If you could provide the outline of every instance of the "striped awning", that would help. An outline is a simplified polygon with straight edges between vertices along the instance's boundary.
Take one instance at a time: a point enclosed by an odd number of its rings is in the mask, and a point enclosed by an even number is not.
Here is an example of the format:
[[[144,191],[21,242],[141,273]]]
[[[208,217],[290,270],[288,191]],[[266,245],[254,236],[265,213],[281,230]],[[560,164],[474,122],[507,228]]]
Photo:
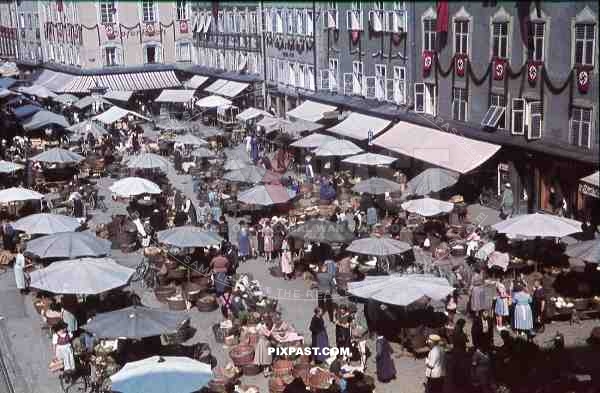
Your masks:
[[[43,86],[48,89],[54,92],[63,92],[63,88],[77,78],[77,76],[60,72],[44,69],[37,77],[34,83]]]
[[[93,88],[103,87],[109,90],[130,91],[157,90],[173,87],[181,86],[180,82],[173,71],[156,71],[154,72],[124,73],[116,74],[81,76],[76,77],[71,83],[65,85],[62,92],[81,93],[88,92]]]

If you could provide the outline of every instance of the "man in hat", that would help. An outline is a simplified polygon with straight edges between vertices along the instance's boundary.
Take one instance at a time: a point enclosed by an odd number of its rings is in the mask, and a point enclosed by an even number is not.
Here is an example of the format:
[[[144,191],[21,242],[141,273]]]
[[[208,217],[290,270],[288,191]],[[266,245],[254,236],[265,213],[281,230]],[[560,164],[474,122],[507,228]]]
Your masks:
[[[514,199],[513,194],[510,183],[506,183],[502,196],[501,205],[501,218],[505,219],[511,217],[513,213],[513,209]]]
[[[426,361],[426,368],[425,375],[427,379],[426,384],[426,391],[429,393],[439,393],[443,392],[445,375],[445,352],[440,346],[441,337],[437,334],[433,334],[428,337],[427,343],[430,348]]]

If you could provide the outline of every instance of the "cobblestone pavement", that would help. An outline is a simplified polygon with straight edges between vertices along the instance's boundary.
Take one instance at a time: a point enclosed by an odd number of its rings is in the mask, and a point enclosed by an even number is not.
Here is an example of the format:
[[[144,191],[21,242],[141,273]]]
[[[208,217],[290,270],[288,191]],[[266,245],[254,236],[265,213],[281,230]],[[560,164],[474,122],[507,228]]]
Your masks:
[[[31,295],[22,297],[15,288],[12,270],[0,275],[0,349],[4,356],[17,393],[56,393],[60,391],[57,378],[48,372],[47,366],[51,358],[51,347],[49,337],[41,329],[41,321],[32,304]],[[284,319],[293,325],[306,339],[310,340],[308,326],[316,303],[313,292],[309,291],[306,283],[300,279],[288,281],[272,277],[268,272],[268,265],[261,259],[255,259],[242,264],[238,271],[242,273],[251,273],[272,296],[278,298]],[[394,360],[398,374],[396,380],[386,384],[377,384],[377,393],[418,393],[423,392],[424,372],[424,362],[405,355],[394,345],[395,351]],[[190,342],[208,342],[220,366],[229,362],[228,349],[215,342],[211,326],[221,319],[220,312],[203,313],[193,310],[189,314],[193,325],[198,330]],[[556,331],[564,333],[567,347],[582,346],[593,326],[597,324],[598,320],[590,320],[572,326],[567,322],[557,322],[548,326],[545,333],[535,338],[536,342],[542,344],[551,338]],[[123,211],[124,206],[111,200],[108,189],[113,180],[104,178],[99,180],[100,194],[105,196],[108,209],[107,213],[93,212],[97,220],[101,214],[111,214],[117,211]],[[489,225],[498,220],[497,212],[477,206],[470,206],[469,211],[470,220],[482,220],[482,225]],[[171,169],[168,176],[175,187],[180,189],[197,203],[189,175],[176,175]],[[134,268],[141,261],[141,251],[125,255],[118,250],[113,250],[113,256],[119,263]],[[139,293],[143,303],[148,306],[166,308],[164,304],[158,303],[150,291],[135,287],[134,290]],[[259,386],[261,392],[268,392],[267,380],[260,375],[255,377],[243,377],[244,382]],[[375,368],[373,356],[368,362],[368,373],[374,373]],[[334,340],[333,325],[327,322],[330,342]],[[374,344],[371,340],[368,344],[374,353]],[[465,299],[462,299],[459,309],[464,308]],[[231,231],[233,239],[236,233]],[[468,324],[466,331],[471,330]],[[495,339],[499,341],[497,332]]]

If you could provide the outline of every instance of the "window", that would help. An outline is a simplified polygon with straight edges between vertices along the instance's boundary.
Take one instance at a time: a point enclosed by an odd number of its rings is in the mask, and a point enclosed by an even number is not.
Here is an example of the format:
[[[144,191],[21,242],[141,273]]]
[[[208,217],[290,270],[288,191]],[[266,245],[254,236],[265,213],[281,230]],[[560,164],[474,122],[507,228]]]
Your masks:
[[[25,29],[25,15],[26,14],[22,13],[19,16],[19,26],[21,29]]]
[[[27,16],[27,28],[30,29],[32,28],[32,16],[33,15],[29,14]]]
[[[455,48],[455,54],[463,54],[468,55],[469,25],[469,21],[465,21],[461,20],[462,21],[455,21],[454,23],[455,45],[454,50]]]
[[[99,2],[100,16],[100,20],[102,24],[115,23],[115,4],[114,0],[100,0]]]
[[[291,63],[293,62],[288,62],[288,71],[287,76],[288,74],[288,80],[287,84],[292,85],[290,86],[295,86],[296,81],[296,77],[295,75],[297,67],[297,64]]]
[[[504,95],[491,93],[490,96],[490,106],[483,119],[481,123],[482,126],[486,127],[502,129],[506,129],[505,111],[506,113],[506,101]]]
[[[423,22],[423,51],[436,51],[436,19],[424,19]]]
[[[407,31],[407,15],[404,1],[396,1],[393,6],[393,10],[388,12],[388,18],[389,28],[388,30],[394,33],[405,32]]]
[[[505,59],[509,58],[508,57],[508,22],[496,22],[492,24],[492,53],[493,57]]]
[[[543,107],[540,101],[527,102],[527,105],[527,135],[528,139],[540,139],[542,135],[543,123]]]
[[[271,58],[270,61],[270,70],[269,77],[270,81],[276,81],[277,69],[277,63],[275,58]]]
[[[251,11],[253,12],[250,12],[248,20],[248,33],[255,34],[257,33],[257,14],[255,11]]]
[[[521,98],[516,98],[512,100],[512,117],[511,121],[512,127],[512,135],[524,135],[525,125],[525,100]]]
[[[361,1],[353,1],[351,4],[351,9],[347,11],[347,29],[354,31],[359,31],[363,30],[362,11],[361,6]]]
[[[436,90],[435,85],[431,84],[423,83],[416,83],[414,91],[414,104],[415,112],[420,113],[425,113],[436,117],[437,99]]]
[[[296,71],[295,80],[296,87],[304,88],[305,86],[305,65],[303,64],[296,64],[295,73]]]
[[[147,45],[145,48],[144,52],[145,58],[145,63],[150,64],[158,63],[161,62],[161,56],[160,47],[157,45]]]
[[[287,33],[290,34],[295,34],[296,32],[296,27],[295,22],[297,10],[295,9],[288,9],[287,12]]]
[[[177,18],[179,20],[187,20],[188,18],[188,7],[187,0],[177,0],[176,6]]]
[[[545,58],[544,52],[545,52],[545,22],[532,22],[532,26],[533,52],[533,61],[543,62]]]
[[[572,116],[570,122],[570,143],[575,146],[584,147],[589,149],[591,147],[592,113],[592,108],[572,107]]]
[[[453,88],[453,101],[452,105],[453,109],[453,119],[460,121],[467,121],[467,107],[468,97],[467,90],[462,88]]]
[[[584,23],[575,24],[575,42],[574,63],[577,65],[583,65],[594,66],[595,31],[595,25],[590,23],[582,24]]]
[[[156,18],[155,13],[154,1],[150,0],[142,0],[142,6],[143,22],[148,23],[150,23],[155,22]]]
[[[375,75],[376,81],[375,88],[375,97],[379,100],[384,100],[386,97],[386,84],[387,70],[385,64],[375,64]]]
[[[363,88],[362,90],[363,82],[363,62],[357,61],[353,61],[352,66],[353,64],[352,83],[352,94],[359,95],[363,95]]]
[[[297,26],[296,30],[298,35],[304,35],[306,30],[306,10],[297,10],[297,16],[296,18]]]
[[[371,24],[373,31],[378,32],[387,31],[386,21],[387,19],[387,15],[385,15],[384,10],[385,6],[383,1],[375,1],[373,5],[373,10],[369,11],[369,20]]]
[[[314,68],[314,67],[310,65],[306,65],[305,68],[305,88],[314,91],[315,89]]]
[[[176,61],[183,62],[191,62],[191,43],[189,42],[181,42],[176,44]]]
[[[305,34],[308,36],[313,36],[314,34],[314,29],[313,22],[314,24],[313,14],[312,10],[307,10],[305,11],[306,17],[306,25]]]
[[[395,66],[394,65],[393,86],[393,101],[397,104],[406,104],[406,72],[405,67]]]
[[[339,24],[338,18],[338,14],[337,3],[334,1],[328,3],[328,7],[325,14],[323,18],[324,28],[329,29],[337,29]]]
[[[338,87],[339,75],[339,62],[337,58],[330,58],[329,61],[329,89],[332,91],[337,91]]]
[[[275,14],[275,23],[274,27],[275,33],[279,34],[283,34],[283,11],[281,10],[277,10]]]
[[[105,66],[115,66],[120,64],[119,57],[118,49],[115,47],[107,47],[105,48],[104,49],[104,62]]]

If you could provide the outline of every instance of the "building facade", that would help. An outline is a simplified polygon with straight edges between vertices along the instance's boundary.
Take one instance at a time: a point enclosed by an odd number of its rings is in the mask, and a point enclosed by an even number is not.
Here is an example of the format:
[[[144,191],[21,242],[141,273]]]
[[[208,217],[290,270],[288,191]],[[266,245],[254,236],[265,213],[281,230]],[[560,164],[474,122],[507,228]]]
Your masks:
[[[17,5],[16,1],[10,0],[2,0],[0,3],[0,57],[8,59],[13,59],[17,57],[18,51],[18,20]]]

